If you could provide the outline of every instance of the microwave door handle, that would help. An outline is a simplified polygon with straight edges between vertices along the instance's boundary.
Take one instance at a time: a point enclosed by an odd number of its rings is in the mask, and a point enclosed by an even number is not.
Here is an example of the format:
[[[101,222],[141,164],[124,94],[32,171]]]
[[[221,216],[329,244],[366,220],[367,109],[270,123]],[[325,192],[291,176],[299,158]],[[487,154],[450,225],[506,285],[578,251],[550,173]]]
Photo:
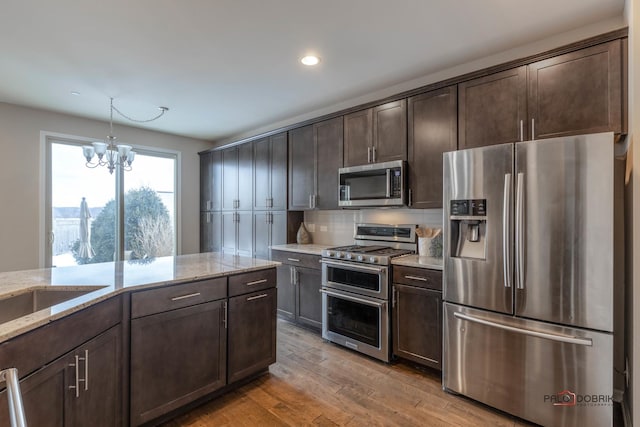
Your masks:
[[[386,171],[386,197],[387,199],[391,197],[391,171],[392,170],[388,169]]]

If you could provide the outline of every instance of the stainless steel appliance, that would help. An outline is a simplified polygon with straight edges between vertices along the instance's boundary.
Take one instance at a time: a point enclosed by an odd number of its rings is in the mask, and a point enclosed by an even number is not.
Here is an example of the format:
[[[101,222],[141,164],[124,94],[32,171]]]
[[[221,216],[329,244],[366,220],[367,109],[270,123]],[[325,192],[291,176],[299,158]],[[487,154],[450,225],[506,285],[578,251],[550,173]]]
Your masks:
[[[605,133],[492,146],[444,154],[444,340],[443,387],[536,423],[551,426],[604,426],[612,424],[614,297],[615,260],[617,247],[614,243],[614,215],[619,206],[614,199],[614,187],[623,183],[616,180],[613,133]]]
[[[380,206],[401,206],[405,204],[405,185],[406,178],[405,174],[406,166],[405,161],[394,161],[342,168],[339,169],[339,196],[338,205],[345,207]]]
[[[325,339],[387,362],[390,354],[389,297],[391,258],[414,252],[416,248],[415,225],[397,225],[357,224],[356,229],[356,245],[332,248],[323,251],[322,266],[322,335]]]

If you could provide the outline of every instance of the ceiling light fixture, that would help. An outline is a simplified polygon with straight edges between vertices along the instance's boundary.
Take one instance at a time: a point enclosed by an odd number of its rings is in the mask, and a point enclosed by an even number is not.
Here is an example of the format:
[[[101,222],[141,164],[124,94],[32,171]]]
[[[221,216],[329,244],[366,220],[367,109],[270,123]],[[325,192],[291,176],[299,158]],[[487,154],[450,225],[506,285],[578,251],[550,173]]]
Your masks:
[[[72,91],[71,94],[75,96],[80,96],[80,92],[74,91]]]
[[[302,64],[309,66],[317,65],[320,61],[320,58],[316,56],[312,55],[308,55],[300,59]]]
[[[166,107],[159,107],[160,113],[151,119],[141,120],[134,119],[124,114],[113,105],[113,98],[110,98],[110,130],[107,139],[108,143],[102,142],[93,142],[92,145],[83,146],[83,154],[86,160],[86,167],[93,168],[106,165],[111,175],[115,169],[120,167],[126,171],[130,171],[132,162],[134,161],[135,153],[130,145],[115,145],[116,138],[113,134],[113,112],[115,111],[123,117],[131,121],[139,123],[144,123],[153,121],[164,115],[169,109]],[[97,160],[94,164],[92,161],[94,155],[97,155]]]

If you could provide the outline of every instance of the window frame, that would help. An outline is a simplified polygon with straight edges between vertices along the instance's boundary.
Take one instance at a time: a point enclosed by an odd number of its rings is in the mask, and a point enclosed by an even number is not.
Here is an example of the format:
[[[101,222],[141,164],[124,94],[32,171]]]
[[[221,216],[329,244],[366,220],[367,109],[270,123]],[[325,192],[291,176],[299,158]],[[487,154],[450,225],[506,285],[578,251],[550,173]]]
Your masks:
[[[40,267],[48,268],[52,267],[52,253],[53,246],[51,238],[53,229],[52,214],[52,144],[63,144],[81,147],[103,139],[97,138],[85,137],[42,131],[40,140],[41,144],[40,181],[40,199],[41,203],[40,216],[40,245],[39,261]],[[177,255],[181,254],[181,234],[182,230],[181,223],[181,152],[176,150],[138,145],[128,144],[132,146],[134,151],[142,155],[174,159],[174,216],[173,220],[174,236],[174,253]],[[116,208],[118,213],[115,245],[117,249],[116,254],[116,261],[124,260],[124,179],[126,171],[118,167],[115,172],[115,192]],[[82,156],[77,161],[82,162]],[[100,173],[100,167],[95,171]],[[107,169],[103,168],[105,173],[108,173]],[[132,166],[135,167],[135,160]]]

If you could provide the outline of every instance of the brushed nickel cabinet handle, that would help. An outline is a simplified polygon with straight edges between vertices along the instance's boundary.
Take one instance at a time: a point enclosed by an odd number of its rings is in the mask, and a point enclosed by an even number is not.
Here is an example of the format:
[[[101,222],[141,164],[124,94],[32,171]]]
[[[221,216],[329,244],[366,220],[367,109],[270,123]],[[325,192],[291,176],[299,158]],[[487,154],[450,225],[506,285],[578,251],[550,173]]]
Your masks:
[[[269,295],[265,293],[266,294],[256,295],[258,296],[249,297],[245,300],[247,301],[251,301],[267,297]]]
[[[531,139],[534,140],[535,138],[535,120],[533,117],[531,120]]]
[[[403,276],[407,279],[411,280],[415,280],[427,282],[428,280],[427,278],[418,276],[408,275]]]
[[[520,140],[521,142],[524,141],[524,129],[523,120],[520,120]]]
[[[223,302],[223,324],[225,329],[227,329],[227,314],[228,316],[227,301]]]
[[[171,298],[171,301],[176,301],[193,297],[200,296],[201,294],[200,292],[196,292],[196,293],[189,294]]]
[[[295,262],[300,262],[300,259],[292,258],[287,258],[288,261]]]
[[[367,159],[368,163],[371,163],[372,162],[371,157],[372,159],[371,152],[371,147],[367,147]]]
[[[257,284],[266,283],[267,281],[267,279],[261,279],[256,281],[246,282],[247,287],[248,286],[257,285]]]
[[[85,355],[84,359],[85,367],[84,390],[87,391],[89,388],[89,351],[85,349]],[[82,360],[82,358],[79,359]]]
[[[374,163],[376,162],[377,152],[377,150],[375,146],[373,146],[372,149],[372,158]]]
[[[73,363],[69,364],[70,367],[74,367],[75,369],[75,379],[74,384],[76,385],[71,385],[70,384],[69,389],[75,389],[75,394],[76,398],[79,398],[79,356],[75,354],[74,359],[75,357],[75,363]]]

